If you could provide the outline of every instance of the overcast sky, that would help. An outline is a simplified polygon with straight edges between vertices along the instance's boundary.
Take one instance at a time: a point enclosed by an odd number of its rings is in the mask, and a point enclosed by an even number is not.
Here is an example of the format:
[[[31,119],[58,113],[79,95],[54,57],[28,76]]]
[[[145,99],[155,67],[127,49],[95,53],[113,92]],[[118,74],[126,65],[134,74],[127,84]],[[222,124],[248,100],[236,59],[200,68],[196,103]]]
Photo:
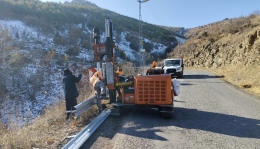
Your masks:
[[[236,18],[249,15],[256,11],[260,11],[260,0],[195,0],[150,0],[141,4],[141,19],[145,22],[153,24],[166,26],[179,27],[191,28],[215,22],[220,21],[226,18]],[[120,14],[134,18],[139,19],[139,3],[138,0],[87,0],[93,3],[100,7],[113,11]],[[43,1],[62,2],[68,1],[70,2],[72,0],[40,0]],[[139,0],[140,1],[144,0]]]

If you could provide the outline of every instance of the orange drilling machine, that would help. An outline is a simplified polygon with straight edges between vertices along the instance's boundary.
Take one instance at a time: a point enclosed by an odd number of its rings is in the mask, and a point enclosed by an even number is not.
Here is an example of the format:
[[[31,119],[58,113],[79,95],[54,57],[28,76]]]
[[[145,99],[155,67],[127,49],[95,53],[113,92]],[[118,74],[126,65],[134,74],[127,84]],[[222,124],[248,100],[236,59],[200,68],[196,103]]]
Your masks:
[[[147,108],[157,108],[159,112],[161,112],[163,116],[167,117],[171,117],[174,110],[173,102],[174,96],[174,90],[173,81],[170,75],[166,74],[152,75],[143,75],[133,76],[132,79],[129,79],[118,82],[115,76],[114,66],[116,63],[114,55],[114,42],[112,36],[112,21],[109,19],[105,19],[106,43],[100,43],[99,29],[95,28],[93,29],[95,42],[93,48],[94,46],[94,61],[97,62],[97,68],[101,70],[103,75],[106,79],[106,85],[109,92],[109,99],[114,108],[114,114],[120,115],[121,108],[125,106],[135,106]],[[117,100],[116,95],[116,88],[120,87],[120,91],[122,95],[121,100]]]

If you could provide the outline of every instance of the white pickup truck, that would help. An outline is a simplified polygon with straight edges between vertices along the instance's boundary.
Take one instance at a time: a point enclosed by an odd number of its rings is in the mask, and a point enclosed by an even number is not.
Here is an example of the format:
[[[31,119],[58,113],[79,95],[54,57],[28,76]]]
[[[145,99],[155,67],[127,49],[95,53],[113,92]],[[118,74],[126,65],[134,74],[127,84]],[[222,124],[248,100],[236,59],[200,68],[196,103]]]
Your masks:
[[[179,78],[183,77],[183,73],[184,69],[183,59],[181,58],[171,58],[169,59],[165,59],[164,62],[162,69],[164,70],[164,74],[171,74],[172,79],[174,77],[179,77]]]

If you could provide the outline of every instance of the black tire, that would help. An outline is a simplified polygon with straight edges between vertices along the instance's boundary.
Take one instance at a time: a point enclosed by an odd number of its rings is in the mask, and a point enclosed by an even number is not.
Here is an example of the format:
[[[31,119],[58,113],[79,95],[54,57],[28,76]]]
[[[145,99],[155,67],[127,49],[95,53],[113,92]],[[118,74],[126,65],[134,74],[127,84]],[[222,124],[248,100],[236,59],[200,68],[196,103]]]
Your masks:
[[[110,103],[112,103],[116,102],[116,94],[115,90],[109,90],[109,95]]]
[[[163,107],[159,107],[157,108],[160,113],[162,109],[162,108]]]
[[[183,76],[183,70],[179,76],[179,78],[182,78]]]

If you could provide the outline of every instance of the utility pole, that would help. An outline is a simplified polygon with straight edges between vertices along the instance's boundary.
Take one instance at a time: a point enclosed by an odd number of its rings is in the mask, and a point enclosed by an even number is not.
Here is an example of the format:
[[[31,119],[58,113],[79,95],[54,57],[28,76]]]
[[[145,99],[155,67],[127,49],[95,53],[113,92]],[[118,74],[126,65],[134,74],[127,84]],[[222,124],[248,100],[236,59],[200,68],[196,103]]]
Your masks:
[[[180,46],[179,48],[180,43],[178,39],[177,42],[178,40],[178,57],[180,54]]]
[[[140,62],[140,65],[143,65],[144,68],[144,59],[143,54],[144,56],[145,49],[143,49],[143,44],[142,29],[142,23],[141,8],[141,3],[143,3],[148,1],[150,0],[137,0],[138,3],[139,1],[139,49],[141,56],[141,61],[143,61],[143,63]]]

